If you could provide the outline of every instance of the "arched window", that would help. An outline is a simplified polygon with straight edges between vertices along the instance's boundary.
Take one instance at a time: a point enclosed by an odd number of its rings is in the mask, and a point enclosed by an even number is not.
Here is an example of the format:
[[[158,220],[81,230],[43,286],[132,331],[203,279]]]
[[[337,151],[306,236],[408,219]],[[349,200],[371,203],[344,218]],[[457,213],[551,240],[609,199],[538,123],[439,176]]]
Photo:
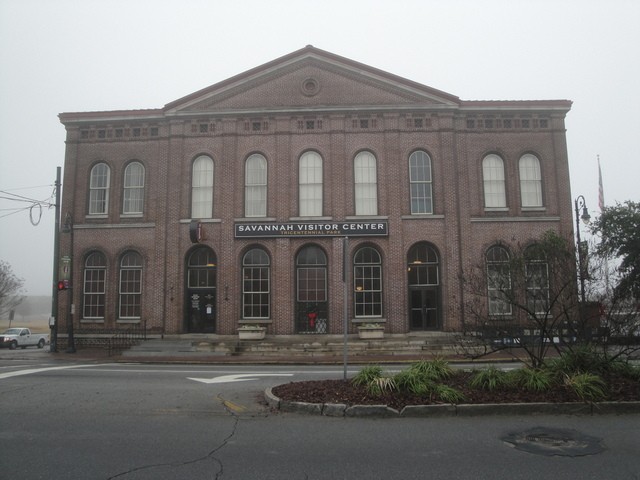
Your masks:
[[[356,318],[369,317],[382,317],[382,266],[380,254],[375,248],[369,247],[364,247],[357,250],[354,256],[354,310]]]
[[[411,201],[411,214],[429,214],[433,213],[432,182],[431,160],[428,154],[422,151],[416,151],[411,154],[409,158],[410,191]]]
[[[245,165],[245,217],[265,217],[267,209],[267,164],[266,160],[262,155],[254,154],[247,159]]]
[[[270,318],[270,261],[269,257],[265,251],[259,248],[255,248],[250,250],[244,255],[242,263],[242,273],[243,283],[242,287],[243,297],[243,319],[266,319]]]
[[[90,178],[89,209],[89,215],[100,215],[108,213],[110,179],[110,169],[106,163],[98,163],[91,169]]]
[[[540,162],[538,158],[530,153],[520,157],[519,164],[520,186],[522,207],[539,207],[543,206],[542,193],[542,180],[541,175]]]
[[[482,160],[485,208],[502,208],[506,207],[505,173],[503,159],[496,155],[492,154],[487,156]]]
[[[119,319],[139,319],[141,315],[142,279],[142,256],[136,252],[127,252],[121,257],[120,264],[119,293]]]
[[[545,255],[540,246],[535,244],[528,247],[524,252],[525,264],[525,278],[527,306],[530,315],[547,315],[549,312],[549,277],[548,264]]]
[[[214,163],[212,158],[203,155],[196,158],[193,163],[192,172],[191,209],[191,218],[198,219],[212,218],[213,214],[213,197],[214,175]]]
[[[327,303],[328,299],[327,272],[327,258],[323,250],[317,246],[311,245],[301,249],[296,257],[296,333],[327,333]]]
[[[299,212],[300,216],[322,216],[323,208],[323,164],[322,157],[315,152],[306,152],[300,157],[299,164]]]
[[[489,315],[512,315],[512,305],[510,301],[512,288],[509,252],[503,246],[493,246],[486,252],[486,262]]]
[[[83,318],[88,319],[104,319],[105,315],[105,298],[106,260],[104,254],[100,252],[93,252],[86,257],[84,267],[83,296]]]
[[[355,215],[377,215],[377,164],[375,156],[369,152],[361,152],[354,159],[355,202]]]
[[[143,214],[145,176],[145,170],[143,165],[138,162],[132,162],[127,165],[124,172],[123,193],[123,214]]]

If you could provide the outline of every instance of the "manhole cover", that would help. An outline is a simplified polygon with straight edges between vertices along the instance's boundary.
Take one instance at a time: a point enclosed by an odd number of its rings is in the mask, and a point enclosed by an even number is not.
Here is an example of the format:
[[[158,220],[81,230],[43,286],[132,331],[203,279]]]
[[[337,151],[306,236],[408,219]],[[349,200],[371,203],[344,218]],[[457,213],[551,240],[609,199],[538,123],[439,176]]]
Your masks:
[[[551,456],[555,455],[562,456],[578,456],[593,455],[602,452],[604,448],[600,439],[582,434],[574,430],[537,427],[533,429],[517,433],[512,433],[507,436],[502,438],[502,440],[520,450],[535,454]]]

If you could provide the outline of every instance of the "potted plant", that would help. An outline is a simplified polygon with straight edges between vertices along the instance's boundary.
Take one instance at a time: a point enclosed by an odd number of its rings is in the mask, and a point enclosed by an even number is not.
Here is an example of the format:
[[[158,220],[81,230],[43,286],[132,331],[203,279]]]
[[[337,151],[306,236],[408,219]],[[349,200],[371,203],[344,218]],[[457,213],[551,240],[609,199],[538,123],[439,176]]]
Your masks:
[[[378,339],[383,338],[384,334],[384,325],[381,323],[368,323],[366,324],[362,324],[358,326],[358,332],[359,338],[364,339]]]
[[[246,325],[241,325],[238,329],[239,340],[260,340],[265,338],[266,331],[266,327],[258,325],[252,324],[244,324]]]

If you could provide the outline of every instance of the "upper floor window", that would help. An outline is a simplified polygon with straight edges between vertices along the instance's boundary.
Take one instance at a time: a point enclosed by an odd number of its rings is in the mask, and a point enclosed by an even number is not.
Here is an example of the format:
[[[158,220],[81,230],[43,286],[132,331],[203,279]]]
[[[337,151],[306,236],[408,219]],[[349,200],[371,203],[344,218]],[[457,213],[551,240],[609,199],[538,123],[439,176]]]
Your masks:
[[[355,201],[355,215],[377,215],[377,164],[375,156],[369,152],[361,152],[355,157],[354,162]]]
[[[323,164],[322,157],[318,154],[314,152],[307,152],[300,157],[299,166],[299,212],[300,216],[322,216],[323,192]]]
[[[213,214],[213,196],[214,174],[214,162],[209,156],[200,156],[193,161],[192,174],[191,211],[191,218],[199,219],[206,218],[212,218]]]
[[[503,246],[493,246],[486,252],[486,265],[489,311],[489,315],[511,315],[512,311],[512,306],[510,301],[512,284],[511,279],[510,258],[509,253]]]
[[[142,257],[136,252],[127,252],[122,257],[120,263],[119,294],[119,319],[132,318],[137,319],[141,317],[142,278]]]
[[[540,162],[538,158],[531,154],[526,154],[520,158],[519,163],[520,186],[521,194],[522,207],[539,207],[543,206],[542,195],[542,184]]]
[[[409,158],[410,191],[411,201],[411,214],[429,214],[433,213],[432,183],[431,160],[428,154],[422,151],[416,151],[411,154]]]
[[[486,156],[482,162],[484,190],[484,196],[485,208],[502,208],[506,207],[506,198],[505,179],[504,162],[499,156],[492,154]]]
[[[108,212],[110,177],[110,169],[106,163],[98,163],[91,169],[90,178],[89,211],[89,215],[107,214]]]
[[[257,154],[253,154],[246,160],[245,167],[245,217],[265,217],[267,209],[267,163],[265,158],[261,155]]]
[[[123,193],[123,213],[126,214],[143,213],[144,196],[145,170],[143,165],[138,162],[132,162],[127,165],[124,172]]]

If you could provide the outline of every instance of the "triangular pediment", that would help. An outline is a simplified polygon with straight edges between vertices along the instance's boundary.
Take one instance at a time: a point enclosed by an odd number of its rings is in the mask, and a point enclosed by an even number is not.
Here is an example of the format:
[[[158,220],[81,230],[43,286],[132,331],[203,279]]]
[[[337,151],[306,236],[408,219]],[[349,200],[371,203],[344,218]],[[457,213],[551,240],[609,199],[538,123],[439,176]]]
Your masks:
[[[324,110],[328,111],[427,108],[451,108],[459,105],[459,99],[454,96],[333,54],[309,46],[298,51],[194,93],[165,106],[165,115],[255,113],[300,112]]]

